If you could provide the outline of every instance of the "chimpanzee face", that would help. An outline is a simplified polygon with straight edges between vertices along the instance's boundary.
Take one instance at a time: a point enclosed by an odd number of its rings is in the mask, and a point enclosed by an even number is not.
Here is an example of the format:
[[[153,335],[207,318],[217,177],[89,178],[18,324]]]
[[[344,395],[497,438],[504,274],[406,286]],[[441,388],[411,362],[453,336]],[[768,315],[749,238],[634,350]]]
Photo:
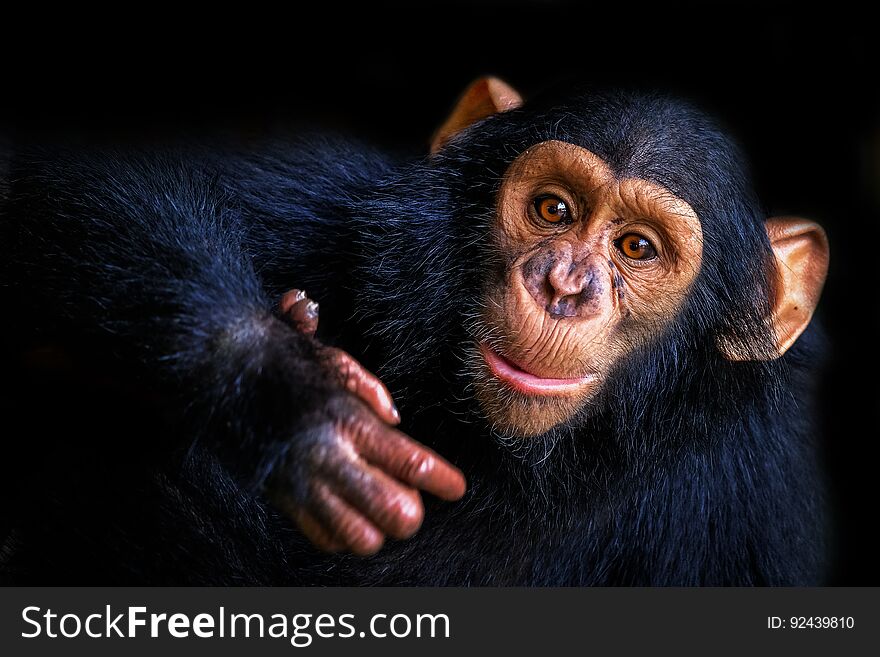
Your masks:
[[[532,147],[517,158],[506,173],[499,197],[492,239],[503,261],[503,275],[487,282],[485,293],[484,337],[478,346],[484,362],[477,369],[478,396],[491,421],[500,429],[523,435],[537,435],[570,418],[596,395],[613,364],[663,329],[679,308],[699,270],[702,253],[701,223],[690,205],[655,183],[637,178],[618,178],[600,157],[584,148],[559,141],[546,141]]]

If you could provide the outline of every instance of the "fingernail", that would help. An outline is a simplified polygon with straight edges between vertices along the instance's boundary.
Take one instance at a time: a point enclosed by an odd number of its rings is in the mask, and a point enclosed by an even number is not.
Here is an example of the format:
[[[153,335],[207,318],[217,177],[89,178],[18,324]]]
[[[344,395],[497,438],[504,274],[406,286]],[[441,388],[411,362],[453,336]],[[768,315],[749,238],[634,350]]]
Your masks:
[[[306,312],[307,316],[311,319],[317,318],[319,309],[318,303],[314,301],[309,301],[306,307]]]
[[[398,409],[394,403],[392,401],[391,408],[391,413],[396,422],[400,422],[401,418],[400,413]]]
[[[307,296],[305,291],[303,290],[298,290],[296,294],[295,295],[295,301],[298,302],[304,300]]]

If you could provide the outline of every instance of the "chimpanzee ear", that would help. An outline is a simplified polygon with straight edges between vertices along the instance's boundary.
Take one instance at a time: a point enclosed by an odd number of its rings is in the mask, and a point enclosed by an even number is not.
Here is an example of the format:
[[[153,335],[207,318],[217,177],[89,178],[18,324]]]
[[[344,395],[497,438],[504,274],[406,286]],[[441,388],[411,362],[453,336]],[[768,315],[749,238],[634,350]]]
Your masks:
[[[474,123],[496,113],[514,109],[522,105],[523,101],[519,93],[500,79],[492,77],[485,77],[475,81],[466,89],[449,116],[432,138],[430,150],[432,155],[443,147],[453,136]]]
[[[766,220],[765,225],[776,261],[775,297],[771,309],[771,319],[774,332],[775,348],[771,354],[756,353],[755,349],[743,349],[736,345],[725,343],[722,348],[726,357],[732,360],[772,360],[784,354],[808,326],[819,299],[826,277],[829,261],[829,245],[824,231],[819,225],[804,219],[793,217],[777,217]]]

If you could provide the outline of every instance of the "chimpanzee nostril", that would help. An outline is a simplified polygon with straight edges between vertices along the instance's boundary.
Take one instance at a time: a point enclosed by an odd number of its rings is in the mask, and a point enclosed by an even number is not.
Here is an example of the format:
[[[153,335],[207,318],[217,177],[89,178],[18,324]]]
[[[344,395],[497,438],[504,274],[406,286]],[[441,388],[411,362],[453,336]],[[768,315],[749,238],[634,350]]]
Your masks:
[[[583,284],[583,289],[578,296],[582,302],[588,302],[600,291],[599,289],[598,278],[594,269],[590,269],[588,272]]]
[[[553,319],[558,319],[577,316],[577,305],[573,297],[569,296],[557,300],[545,309]]]

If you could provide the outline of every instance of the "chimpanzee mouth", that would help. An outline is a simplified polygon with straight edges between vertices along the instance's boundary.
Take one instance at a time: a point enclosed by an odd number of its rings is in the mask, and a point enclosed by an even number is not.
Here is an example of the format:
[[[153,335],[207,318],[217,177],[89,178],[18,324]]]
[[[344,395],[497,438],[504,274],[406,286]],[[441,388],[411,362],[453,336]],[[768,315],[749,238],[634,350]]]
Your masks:
[[[574,378],[547,378],[538,376],[528,372],[506,358],[484,343],[479,343],[480,350],[492,374],[507,385],[522,393],[530,395],[557,395],[568,394],[581,391],[587,386],[596,381],[598,375],[592,374]]]

